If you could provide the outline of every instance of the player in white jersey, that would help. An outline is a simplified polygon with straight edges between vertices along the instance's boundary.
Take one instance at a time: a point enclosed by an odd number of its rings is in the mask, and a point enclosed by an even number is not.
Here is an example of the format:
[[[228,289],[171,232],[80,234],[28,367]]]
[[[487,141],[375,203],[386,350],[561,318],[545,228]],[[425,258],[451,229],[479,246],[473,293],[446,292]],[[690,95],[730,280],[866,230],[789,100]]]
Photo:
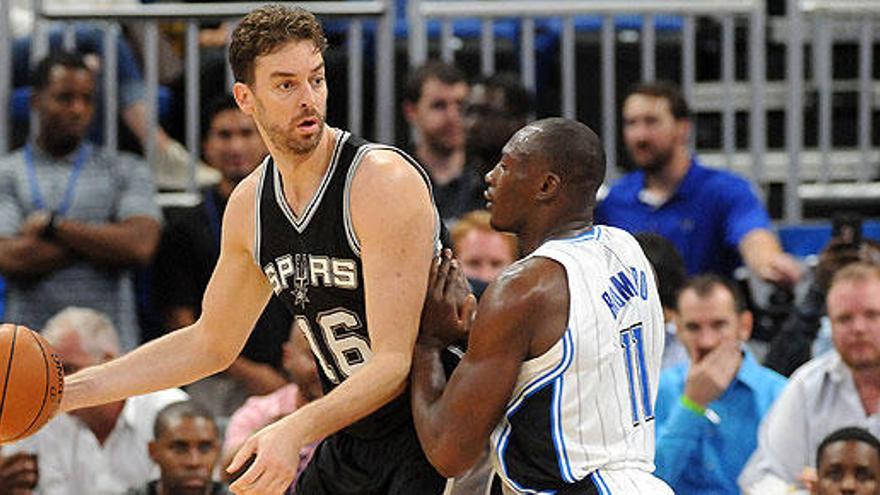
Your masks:
[[[489,442],[503,494],[671,494],[671,489],[652,475],[654,448],[653,410],[663,348],[664,320],[652,270],[638,243],[625,231],[591,224],[596,192],[605,174],[605,159],[599,139],[588,127],[575,121],[556,118],[538,121],[523,128],[506,144],[499,164],[486,176],[489,187],[486,194],[495,229],[516,233],[525,258],[513,265],[484,292],[474,318],[474,301],[457,264],[448,252],[434,264],[413,363],[411,382],[413,410],[419,438],[430,461],[444,475],[453,476],[468,468]],[[447,383],[440,358],[443,347],[468,332],[468,351]]]

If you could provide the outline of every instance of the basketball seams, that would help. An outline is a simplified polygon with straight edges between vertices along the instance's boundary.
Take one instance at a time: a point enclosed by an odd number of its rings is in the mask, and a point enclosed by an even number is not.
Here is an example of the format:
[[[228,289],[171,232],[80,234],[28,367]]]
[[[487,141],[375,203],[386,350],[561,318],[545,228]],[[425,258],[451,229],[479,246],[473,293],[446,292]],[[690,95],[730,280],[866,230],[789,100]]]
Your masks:
[[[13,333],[11,341],[10,349],[7,361],[7,367],[2,392],[0,395],[0,424],[2,424],[3,413],[5,412],[5,404],[9,380],[10,378],[16,340],[18,332],[18,324],[13,329]],[[4,441],[1,437],[0,441]]]
[[[34,332],[29,332],[31,337],[32,337],[39,347],[44,361],[44,367],[46,371],[46,377],[44,391],[40,407],[29,425],[21,433],[10,439],[12,441],[22,438],[28,434],[41,417],[46,405],[49,395],[49,390],[51,378],[52,367],[50,367],[46,349],[42,344]]]

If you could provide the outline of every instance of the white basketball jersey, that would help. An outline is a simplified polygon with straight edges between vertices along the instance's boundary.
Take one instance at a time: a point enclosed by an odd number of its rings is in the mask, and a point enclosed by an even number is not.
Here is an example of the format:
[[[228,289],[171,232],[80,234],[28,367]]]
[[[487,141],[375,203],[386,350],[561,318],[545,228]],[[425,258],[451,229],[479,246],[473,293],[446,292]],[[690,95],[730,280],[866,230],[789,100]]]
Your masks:
[[[589,476],[596,493],[609,493],[602,489],[626,470],[636,471],[639,479],[627,493],[663,493],[669,491],[663,483],[647,474],[654,471],[654,407],[664,342],[664,320],[652,269],[636,240],[623,230],[605,226],[597,226],[577,238],[548,241],[525,259],[538,256],[554,260],[565,268],[570,296],[568,326],[562,338],[544,354],[524,362],[515,388],[502,420],[491,435],[493,461],[507,493],[554,493],[566,485],[581,481]],[[643,483],[645,479],[658,491],[649,491]],[[601,475],[607,470],[608,483]]]

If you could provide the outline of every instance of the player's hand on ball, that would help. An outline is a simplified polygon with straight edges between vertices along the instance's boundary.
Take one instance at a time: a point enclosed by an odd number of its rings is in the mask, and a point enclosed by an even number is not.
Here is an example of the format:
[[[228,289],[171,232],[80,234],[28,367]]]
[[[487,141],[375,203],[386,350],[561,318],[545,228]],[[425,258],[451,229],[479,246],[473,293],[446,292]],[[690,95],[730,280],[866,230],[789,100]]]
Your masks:
[[[443,347],[454,342],[465,341],[476,309],[476,299],[471,292],[470,286],[457,261],[452,256],[451,252],[447,248],[432,265],[430,273],[427,293],[422,313],[419,343]]]
[[[299,460],[300,440],[292,430],[293,426],[288,416],[262,429],[249,438],[238,451],[227,469],[228,473],[234,473],[242,468],[253,456],[253,462],[229,487],[230,491],[238,495],[256,494],[263,495],[282,495],[291,484],[297,471]]]

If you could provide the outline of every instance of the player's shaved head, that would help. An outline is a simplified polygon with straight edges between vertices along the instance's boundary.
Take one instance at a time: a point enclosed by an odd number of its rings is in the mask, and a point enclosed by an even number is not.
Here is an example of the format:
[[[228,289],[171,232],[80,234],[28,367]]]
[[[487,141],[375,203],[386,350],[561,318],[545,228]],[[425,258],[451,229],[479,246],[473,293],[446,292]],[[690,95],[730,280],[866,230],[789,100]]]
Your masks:
[[[589,127],[575,120],[560,118],[547,118],[530,123],[518,131],[507,144],[504,151],[511,154],[527,157],[531,164],[541,164],[560,177],[562,183],[570,187],[579,194],[583,194],[592,199],[605,176],[606,164],[605,153],[599,138]]]

